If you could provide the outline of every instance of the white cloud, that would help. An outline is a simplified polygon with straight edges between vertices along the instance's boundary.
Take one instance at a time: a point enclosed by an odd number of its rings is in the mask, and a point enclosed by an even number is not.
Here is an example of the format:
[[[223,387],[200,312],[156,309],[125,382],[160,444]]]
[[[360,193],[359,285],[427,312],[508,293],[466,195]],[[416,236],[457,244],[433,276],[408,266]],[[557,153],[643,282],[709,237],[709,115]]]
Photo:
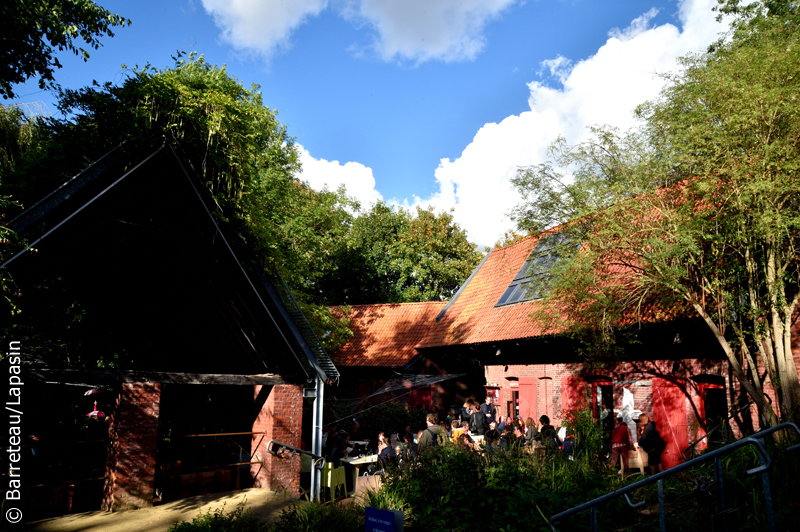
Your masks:
[[[365,22],[377,32],[373,47],[384,60],[407,59],[421,62],[433,59],[448,61],[471,60],[480,52],[484,45],[483,30],[487,23],[496,18],[517,0],[405,0],[401,2],[392,2],[384,0],[352,0],[342,14],[355,23]]]
[[[238,50],[252,51],[268,57],[276,51],[289,46],[289,39],[292,31],[304,23],[310,17],[316,16],[327,7],[327,0],[201,0],[205,10],[213,16],[215,23],[222,31],[222,38]]]
[[[569,60],[560,56],[542,63],[542,72],[549,71],[562,86],[554,89],[539,81],[530,81],[529,111],[483,126],[456,160],[443,159],[434,174],[440,190],[430,198],[415,200],[423,205],[430,204],[442,209],[455,208],[455,219],[469,231],[469,238],[480,245],[490,245],[513,225],[506,215],[519,199],[509,184],[518,167],[545,162],[547,147],[561,134],[572,144],[587,139],[588,125],[609,124],[624,130],[635,124],[632,112],[636,105],[656,97],[664,82],[654,74],[675,70],[677,57],[693,52],[702,52],[724,27],[715,22],[711,9],[716,0],[685,0],[680,4],[679,15],[684,31],[670,24],[653,27],[649,23],[656,12],[650,11],[633,21],[630,26],[622,30],[612,30],[606,43],[592,56],[572,65]]]
[[[447,61],[471,60],[481,51],[485,42],[483,32],[485,25],[518,0],[406,0],[402,1],[370,0],[333,0],[330,4],[339,10],[340,15],[360,28],[373,30],[375,34],[371,48],[384,60],[404,59],[419,62],[435,59]],[[328,0],[201,0],[205,10],[213,16],[215,23],[222,31],[222,38],[239,50],[252,51],[267,57],[289,46],[292,32],[311,18],[317,16],[329,6]]]
[[[549,70],[550,76],[558,79],[560,83],[564,84],[572,68],[572,61],[560,55],[559,54],[556,58],[542,61],[540,65],[542,68],[536,73],[541,77],[545,70]]]
[[[356,198],[364,208],[377,201],[382,200],[382,196],[375,188],[375,180],[373,176],[372,169],[356,162],[348,162],[343,165],[336,161],[329,161],[322,159],[315,159],[303,146],[298,145],[301,163],[303,167],[302,172],[298,177],[309,184],[314,190],[321,190],[325,187],[331,190],[335,190],[341,185],[345,185],[348,195]]]

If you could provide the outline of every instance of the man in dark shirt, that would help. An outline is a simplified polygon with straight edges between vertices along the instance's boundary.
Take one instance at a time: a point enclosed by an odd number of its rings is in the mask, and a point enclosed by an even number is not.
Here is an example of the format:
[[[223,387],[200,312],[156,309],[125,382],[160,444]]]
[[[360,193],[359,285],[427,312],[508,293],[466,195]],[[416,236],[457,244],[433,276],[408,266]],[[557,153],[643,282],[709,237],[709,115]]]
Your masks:
[[[491,423],[495,421],[494,408],[492,404],[492,398],[490,394],[486,396],[485,403],[481,405],[480,410],[486,417],[486,422],[487,426]]]

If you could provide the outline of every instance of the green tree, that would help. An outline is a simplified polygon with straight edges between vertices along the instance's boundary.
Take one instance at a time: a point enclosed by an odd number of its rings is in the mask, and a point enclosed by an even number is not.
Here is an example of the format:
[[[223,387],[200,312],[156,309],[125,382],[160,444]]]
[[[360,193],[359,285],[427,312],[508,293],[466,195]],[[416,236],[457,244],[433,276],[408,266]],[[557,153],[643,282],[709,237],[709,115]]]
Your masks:
[[[432,207],[425,209],[416,207],[416,215],[411,220],[407,229],[390,248],[391,266],[399,273],[398,286],[404,301],[424,301],[447,300],[452,296],[481,260],[482,254],[476,250],[476,246],[467,240],[466,233],[454,220],[451,212],[435,213]]]
[[[451,297],[481,259],[481,255],[467,239],[466,232],[455,223],[450,213],[437,214],[431,209],[417,208],[415,214],[401,208],[395,209],[379,201],[367,212],[363,213],[354,220],[352,228],[336,254],[336,269],[324,282],[322,290],[329,304],[364,304],[443,300]]]
[[[681,314],[700,316],[716,337],[738,381],[757,406],[764,427],[782,420],[800,421],[800,387],[791,349],[791,328],[800,297],[800,115],[800,27],[793,21],[794,8],[786,11],[750,9],[740,20],[729,39],[718,42],[708,53],[683,58],[681,73],[670,77],[659,99],[641,106],[637,112],[645,123],[641,131],[623,135],[608,128],[595,129],[593,141],[570,147],[562,139],[553,147],[553,163],[522,169],[514,182],[527,199],[514,213],[523,229],[543,229],[559,221],[585,243],[579,255],[558,265],[558,281],[548,299],[559,302],[566,315],[544,310],[537,314],[555,329],[592,333],[609,345],[623,322],[666,320]],[[772,383],[778,398],[778,414],[763,394],[766,381]],[[571,180],[558,167],[572,169]]]
[[[54,55],[56,51],[68,50],[88,60],[89,54],[77,41],[82,40],[88,48],[98,49],[100,45],[99,37],[103,35],[113,37],[112,27],[130,25],[131,21],[112,13],[89,0],[37,0],[33,2],[24,0],[4,0],[0,5],[0,71],[0,94],[6,99],[15,97],[11,84],[21,83],[34,76],[40,75],[39,84],[40,89],[55,86],[54,70],[62,66]]]
[[[378,202],[367,211],[355,218],[348,234],[340,243],[334,259],[335,268],[323,281],[322,292],[327,302],[332,305],[345,304],[361,304],[399,302],[403,300],[399,288],[399,276],[391,264],[391,247],[407,229],[410,222],[410,214],[401,208],[396,210],[382,202]]]

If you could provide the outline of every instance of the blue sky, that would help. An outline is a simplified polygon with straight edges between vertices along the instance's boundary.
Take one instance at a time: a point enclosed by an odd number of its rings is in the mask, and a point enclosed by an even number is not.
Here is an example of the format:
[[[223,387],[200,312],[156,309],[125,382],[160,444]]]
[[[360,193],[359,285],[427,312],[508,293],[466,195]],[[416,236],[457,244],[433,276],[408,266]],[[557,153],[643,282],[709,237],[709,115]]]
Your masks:
[[[518,200],[508,183],[518,167],[543,162],[547,146],[561,133],[572,143],[586,139],[586,126],[608,123],[625,129],[634,125],[631,113],[636,105],[656,96],[662,83],[654,74],[674,70],[676,57],[692,52],[702,52],[724,27],[714,21],[713,0],[136,0],[99,0],[100,5],[132,20],[132,26],[118,29],[86,63],[67,54],[58,57],[64,66],[55,76],[64,87],[75,88],[97,81],[121,81],[126,74],[120,64],[170,66],[175,50],[196,51],[212,63],[227,64],[228,71],[247,85],[260,83],[266,106],[274,108],[302,148],[303,178],[315,187],[344,185],[365,207],[378,198],[402,205],[432,205],[439,210],[454,208],[456,219],[478,245],[490,245],[514,224],[505,216]],[[40,102],[45,112],[56,113],[51,93],[39,91],[34,80],[17,88],[18,103]]]

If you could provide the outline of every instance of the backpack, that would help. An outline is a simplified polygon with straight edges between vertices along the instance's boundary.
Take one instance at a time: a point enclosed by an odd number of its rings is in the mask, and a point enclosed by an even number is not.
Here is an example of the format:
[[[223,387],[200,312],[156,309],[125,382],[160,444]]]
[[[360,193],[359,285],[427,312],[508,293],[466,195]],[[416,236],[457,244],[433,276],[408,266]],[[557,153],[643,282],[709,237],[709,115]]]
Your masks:
[[[470,416],[469,427],[469,432],[479,435],[484,435],[486,431],[486,415],[480,412],[475,412]]]
[[[542,444],[546,447],[555,448],[559,448],[562,446],[562,442],[554,428],[551,426],[544,426],[540,432]]]
[[[441,435],[441,431],[439,434],[435,433],[429,428],[425,429],[431,434],[432,439],[430,447],[434,447],[438,446],[439,442],[439,438]]]

